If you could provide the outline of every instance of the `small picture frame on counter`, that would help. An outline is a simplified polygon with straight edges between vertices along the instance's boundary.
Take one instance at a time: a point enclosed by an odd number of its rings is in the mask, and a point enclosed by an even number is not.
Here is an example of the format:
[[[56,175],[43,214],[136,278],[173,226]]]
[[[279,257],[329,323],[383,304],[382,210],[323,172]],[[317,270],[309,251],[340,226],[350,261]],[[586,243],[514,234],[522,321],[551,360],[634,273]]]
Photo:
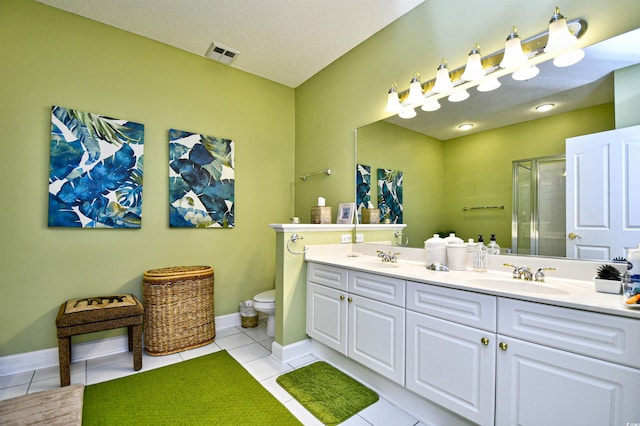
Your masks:
[[[352,224],[354,216],[355,208],[355,203],[340,203],[338,211],[337,219],[336,224]]]

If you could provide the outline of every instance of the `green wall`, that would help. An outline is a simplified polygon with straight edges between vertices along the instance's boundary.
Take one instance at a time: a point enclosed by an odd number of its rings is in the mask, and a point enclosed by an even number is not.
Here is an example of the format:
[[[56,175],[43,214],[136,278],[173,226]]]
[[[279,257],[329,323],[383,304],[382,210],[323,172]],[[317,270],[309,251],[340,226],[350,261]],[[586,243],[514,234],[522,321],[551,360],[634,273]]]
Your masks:
[[[449,140],[444,143],[444,189],[445,199],[444,206],[445,228],[455,230],[457,235],[465,239],[472,238],[476,239],[478,234],[483,234],[487,243],[491,234],[496,234],[498,244],[502,247],[511,247],[512,181],[512,161],[517,160],[565,153],[565,139],[571,137],[614,129],[614,112],[613,104],[604,104],[598,106],[557,115]],[[492,209],[473,211],[463,211],[464,206],[506,206],[503,210]]]
[[[371,166],[371,202],[377,208],[377,168],[383,168],[403,171],[403,222],[408,224],[405,234],[409,239],[409,246],[421,247],[426,239],[424,237],[439,231],[446,221],[444,215],[446,199],[443,194],[444,186],[444,142],[404,128],[382,121],[358,129],[357,137],[357,162]]]
[[[56,347],[54,319],[59,305],[68,298],[130,291],[140,297],[143,271],[164,266],[206,264],[215,269],[215,315],[237,313],[239,302],[275,285],[275,234],[268,224],[286,222],[293,214],[295,95],[292,89],[148,39],[27,0],[1,0],[0,5],[0,56],[2,60],[0,86],[0,128],[2,132],[2,154],[0,158],[0,185],[3,201],[0,224],[3,239],[0,266],[2,297],[0,313],[0,356]],[[139,122],[145,124],[143,219],[140,230],[106,230],[47,228],[47,220],[50,113],[52,104]],[[236,169],[236,225],[234,229],[169,229],[168,224],[168,130],[172,128],[203,133],[235,140]]]

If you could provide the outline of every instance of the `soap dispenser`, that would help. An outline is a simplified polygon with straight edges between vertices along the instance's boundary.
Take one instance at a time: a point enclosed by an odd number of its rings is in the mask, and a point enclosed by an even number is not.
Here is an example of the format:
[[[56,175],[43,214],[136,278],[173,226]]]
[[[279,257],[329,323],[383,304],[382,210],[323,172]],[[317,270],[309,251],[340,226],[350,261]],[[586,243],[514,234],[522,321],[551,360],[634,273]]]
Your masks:
[[[491,234],[490,242],[487,246],[487,254],[492,255],[500,254],[500,246],[497,244],[495,234]]]
[[[484,245],[483,236],[479,234],[477,244],[474,251],[474,257],[473,270],[477,272],[486,272],[488,267],[487,262],[488,264],[487,253],[487,247]]]

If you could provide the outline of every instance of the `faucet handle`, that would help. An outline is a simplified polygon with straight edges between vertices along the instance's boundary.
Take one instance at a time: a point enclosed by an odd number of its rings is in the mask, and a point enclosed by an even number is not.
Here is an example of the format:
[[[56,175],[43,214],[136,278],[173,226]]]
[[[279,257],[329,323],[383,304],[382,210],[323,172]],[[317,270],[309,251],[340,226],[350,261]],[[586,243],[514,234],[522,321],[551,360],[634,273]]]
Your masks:
[[[535,274],[535,281],[540,282],[544,282],[545,280],[545,275],[543,271],[555,271],[556,269],[557,268],[549,267],[547,268],[539,268]]]
[[[516,279],[520,278],[520,276],[519,272],[521,268],[515,265],[505,263],[502,265],[506,267],[510,267],[514,268],[513,271],[513,278]]]

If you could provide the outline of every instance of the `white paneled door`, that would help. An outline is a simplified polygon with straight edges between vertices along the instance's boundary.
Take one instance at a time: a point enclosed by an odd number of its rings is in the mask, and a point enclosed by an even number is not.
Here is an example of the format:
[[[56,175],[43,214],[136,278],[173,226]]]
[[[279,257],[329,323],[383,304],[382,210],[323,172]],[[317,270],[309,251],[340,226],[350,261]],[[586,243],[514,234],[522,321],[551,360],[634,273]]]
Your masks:
[[[566,164],[567,168],[566,191],[567,196],[566,209],[566,232],[567,236],[566,257],[585,259],[609,260],[618,256],[626,257],[626,248],[636,247],[640,241],[640,125],[626,128],[566,139]]]

